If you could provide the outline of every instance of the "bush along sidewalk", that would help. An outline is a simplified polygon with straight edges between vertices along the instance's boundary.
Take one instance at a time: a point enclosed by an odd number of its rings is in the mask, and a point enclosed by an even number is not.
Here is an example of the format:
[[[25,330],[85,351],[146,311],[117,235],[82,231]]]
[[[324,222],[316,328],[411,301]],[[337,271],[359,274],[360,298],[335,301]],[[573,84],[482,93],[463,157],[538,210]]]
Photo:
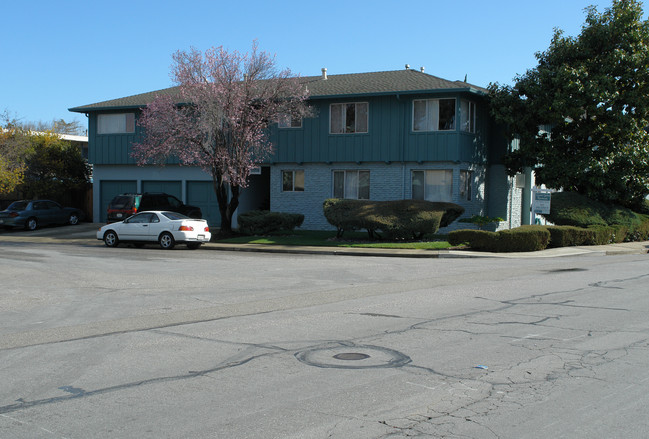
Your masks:
[[[376,201],[344,199],[326,199],[323,204],[324,215],[328,222],[337,228],[337,238],[343,237],[344,231],[367,230],[370,239],[381,239],[383,234],[388,239],[421,239],[424,235],[436,233],[440,227],[445,227],[454,221],[464,212],[464,207],[451,203],[433,202],[418,200]]]
[[[612,243],[649,240],[649,216],[620,206],[608,205],[589,199],[580,194],[568,192],[554,192],[551,199],[551,212],[542,216],[556,225],[550,226],[526,226],[498,232],[490,232],[479,230],[458,230],[449,233],[448,241],[452,245],[467,245],[473,249],[496,252],[535,251],[550,247],[559,247],[589,245],[604,245]],[[476,216],[462,221],[484,226],[489,218]]]
[[[256,210],[243,213],[238,216],[239,231],[243,234],[248,235],[263,235],[274,232],[283,231],[291,231],[297,227],[301,226],[304,220],[304,215],[300,214]]]
[[[550,233],[545,226],[523,226],[517,228],[494,232],[479,230],[458,230],[450,232],[448,236],[448,242],[452,245],[457,246],[465,244],[471,248],[477,250],[496,252],[523,252],[538,251],[547,248],[550,241]]]

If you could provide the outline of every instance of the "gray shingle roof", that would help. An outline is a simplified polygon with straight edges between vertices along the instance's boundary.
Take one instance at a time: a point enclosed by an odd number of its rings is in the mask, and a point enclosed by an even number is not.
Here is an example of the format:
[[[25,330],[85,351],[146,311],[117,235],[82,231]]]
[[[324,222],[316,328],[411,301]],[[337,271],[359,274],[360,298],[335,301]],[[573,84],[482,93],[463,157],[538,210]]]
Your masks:
[[[486,89],[461,81],[451,81],[415,70],[400,70],[394,71],[330,75],[325,79],[321,76],[302,77],[301,81],[306,85],[312,99],[349,96],[395,94],[406,94],[428,92],[453,91],[465,91],[480,94],[486,93]],[[71,108],[70,111],[83,113],[87,112],[123,108],[133,108],[144,107],[157,96],[164,95],[176,96],[178,92],[178,86],[165,89]]]

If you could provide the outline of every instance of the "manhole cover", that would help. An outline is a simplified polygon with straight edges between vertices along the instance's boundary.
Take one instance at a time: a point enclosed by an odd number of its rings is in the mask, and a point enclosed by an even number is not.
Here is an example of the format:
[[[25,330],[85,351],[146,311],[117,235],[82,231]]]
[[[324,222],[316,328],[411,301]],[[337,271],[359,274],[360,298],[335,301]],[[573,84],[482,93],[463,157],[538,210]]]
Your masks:
[[[333,344],[322,347],[318,347],[298,352],[294,355],[299,361],[312,366],[326,368],[357,369],[382,368],[391,368],[400,367],[411,362],[409,357],[397,351],[390,349],[377,346],[365,345]]]
[[[353,361],[366,359],[371,357],[369,355],[361,353],[341,353],[333,356],[333,358],[340,360],[346,360]]]

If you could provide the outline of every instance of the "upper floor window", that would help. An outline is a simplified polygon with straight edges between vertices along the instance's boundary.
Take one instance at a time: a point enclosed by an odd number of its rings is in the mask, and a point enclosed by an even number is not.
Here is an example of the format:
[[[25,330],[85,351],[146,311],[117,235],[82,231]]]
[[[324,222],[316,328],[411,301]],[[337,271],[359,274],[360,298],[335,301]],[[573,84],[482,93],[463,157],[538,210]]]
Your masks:
[[[465,100],[461,100],[460,114],[461,120],[461,130],[464,131],[474,133],[476,132],[476,104],[473,102]]]
[[[304,170],[293,170],[289,171],[282,171],[282,192],[304,191]]]
[[[278,128],[302,128],[302,118],[298,116],[283,115],[279,117],[278,124]]]
[[[368,133],[368,103],[353,103],[331,104],[330,109],[330,134],[361,133]]]
[[[453,170],[412,170],[412,198],[421,200],[450,202],[452,199],[452,182]]]
[[[361,199],[370,199],[370,171],[341,170],[333,172],[333,194],[334,198]]]
[[[426,131],[446,131],[455,130],[455,99],[429,99],[425,100],[413,100],[413,131],[421,132]]]
[[[135,133],[135,117],[134,113],[119,113],[117,114],[99,114],[97,118],[97,134],[112,134]]]

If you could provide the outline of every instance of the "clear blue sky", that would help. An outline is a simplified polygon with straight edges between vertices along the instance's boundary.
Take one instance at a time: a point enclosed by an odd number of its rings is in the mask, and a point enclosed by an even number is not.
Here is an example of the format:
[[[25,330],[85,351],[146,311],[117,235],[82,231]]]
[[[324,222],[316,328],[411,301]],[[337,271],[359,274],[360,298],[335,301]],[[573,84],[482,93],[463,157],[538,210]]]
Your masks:
[[[23,121],[79,120],[85,125],[85,116],[69,112],[68,108],[165,88],[172,85],[169,73],[172,52],[193,46],[201,50],[221,45],[231,50],[248,51],[256,38],[261,49],[276,54],[277,65],[304,76],[319,75],[322,67],[327,67],[329,74],[365,72],[402,69],[407,62],[413,68],[425,67],[427,73],[453,80],[468,78],[469,82],[485,87],[491,82],[510,83],[515,76],[537,65],[534,53],[547,49],[555,27],[572,36],[578,35],[585,20],[584,7],[595,4],[600,12],[611,5],[611,0],[546,0],[542,1],[510,0],[450,0],[366,1],[359,0],[243,1],[200,0],[182,2],[162,0],[113,0],[109,2],[66,0],[2,0],[1,5],[0,46],[0,112],[6,110]]]

